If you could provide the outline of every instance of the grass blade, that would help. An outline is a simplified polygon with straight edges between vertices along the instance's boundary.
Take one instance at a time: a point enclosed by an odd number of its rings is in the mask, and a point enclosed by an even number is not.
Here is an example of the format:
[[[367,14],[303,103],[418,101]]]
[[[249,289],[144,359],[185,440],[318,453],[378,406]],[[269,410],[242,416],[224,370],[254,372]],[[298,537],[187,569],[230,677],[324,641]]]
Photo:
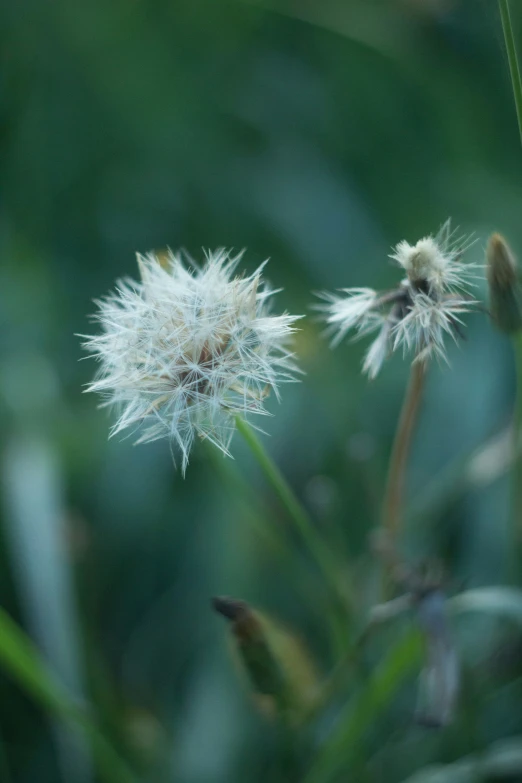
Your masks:
[[[499,6],[505,43],[508,59],[513,92],[521,141],[522,144],[522,82],[516,49],[514,33],[511,18],[508,0],[499,0]]]
[[[101,778],[108,783],[135,783],[135,777],[126,764],[103,736],[84,706],[74,703],[65,690],[46,667],[32,643],[7,613],[0,607],[0,665],[4,670],[34,701],[53,715],[73,727],[77,727],[84,732],[90,742]]]
[[[340,763],[344,766],[350,764],[350,756],[360,745],[361,739],[372,723],[391,701],[399,688],[407,677],[419,663],[421,659],[422,644],[419,632],[414,629],[408,631],[394,646],[365,685],[358,692],[349,706],[345,716],[334,730],[327,742],[319,752],[317,758],[305,779],[304,783],[326,783],[338,773]]]

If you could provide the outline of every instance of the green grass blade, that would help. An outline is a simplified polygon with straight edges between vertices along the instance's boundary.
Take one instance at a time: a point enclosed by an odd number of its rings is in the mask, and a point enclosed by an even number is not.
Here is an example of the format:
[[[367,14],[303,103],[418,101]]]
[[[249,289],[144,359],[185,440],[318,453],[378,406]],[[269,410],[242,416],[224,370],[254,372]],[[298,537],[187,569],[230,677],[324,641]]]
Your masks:
[[[30,640],[4,610],[0,608],[0,665],[9,676],[39,705],[53,715],[73,727],[79,728],[87,735],[102,779],[108,783],[134,783],[135,779],[134,775],[101,733],[84,706],[75,704],[64,689],[47,668]]]
[[[350,760],[360,747],[361,739],[371,725],[392,700],[398,689],[419,663],[421,659],[422,644],[419,632],[414,629],[408,631],[393,647],[367,682],[354,697],[344,717],[333,731],[330,737],[318,754],[317,758],[305,779],[305,783],[326,783],[341,771],[340,766],[345,767],[348,778]]]
[[[522,737],[516,736],[498,741],[478,754],[466,756],[450,764],[444,764],[431,765],[415,773],[401,783],[440,783],[446,781],[453,783],[479,783],[479,781],[500,780],[518,781],[522,772]]]
[[[522,144],[522,82],[516,49],[514,33],[511,18],[508,0],[499,0],[499,6],[505,43],[508,59],[513,92],[521,141]]]

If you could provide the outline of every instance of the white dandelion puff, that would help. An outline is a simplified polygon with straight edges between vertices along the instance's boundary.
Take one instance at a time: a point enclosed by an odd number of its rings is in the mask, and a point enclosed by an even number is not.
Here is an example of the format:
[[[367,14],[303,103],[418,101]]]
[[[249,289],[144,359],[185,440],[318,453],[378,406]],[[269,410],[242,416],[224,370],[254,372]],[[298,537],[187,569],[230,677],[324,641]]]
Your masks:
[[[355,329],[357,338],[378,331],[377,336],[365,355],[363,370],[371,379],[377,375],[389,353],[401,348],[404,353],[413,353],[415,361],[425,361],[432,357],[446,360],[445,339],[448,335],[454,339],[461,334],[461,314],[468,312],[477,303],[468,293],[478,275],[479,265],[462,261],[462,254],[474,243],[467,237],[456,237],[448,219],[435,236],[423,237],[414,246],[403,240],[396,245],[390,257],[404,270],[406,276],[395,289],[381,294],[369,288],[341,289],[345,295],[320,294],[328,303],[319,307],[325,312],[328,325],[335,332],[334,345],[344,338],[350,330]]]
[[[381,319],[381,324],[378,335],[371,344],[366,353],[363,364],[363,370],[368,376],[372,380],[376,377],[388,355],[389,347],[390,334],[393,327],[393,321],[390,319]]]
[[[474,239],[466,237],[456,237],[456,230],[451,231],[451,223],[448,219],[442,226],[435,237],[430,235],[421,239],[414,245],[410,245],[407,241],[403,240],[396,245],[390,258],[397,262],[406,272],[410,285],[421,291],[425,290],[429,293],[440,296],[458,290],[466,290],[469,286],[473,286],[473,281],[477,276],[479,265],[471,263],[463,263],[461,259],[464,252],[474,244]]]
[[[96,377],[86,390],[100,393],[104,398],[102,405],[116,407],[119,415],[110,435],[117,434],[128,428],[142,430],[138,442],[148,442],[164,437],[170,438],[181,454],[184,473],[195,438],[208,439],[227,455],[237,415],[247,420],[250,414],[268,414],[263,404],[271,390],[278,396],[279,383],[295,380],[297,370],[289,344],[299,316],[270,314],[270,298],[275,292],[262,283],[261,267],[251,276],[241,277],[234,274],[242,254],[233,257],[224,249],[208,254],[203,267],[186,268],[180,257],[169,252],[165,262],[152,253],[137,258],[142,282],[126,279],[118,282],[115,292],[96,302],[99,312],[93,317],[103,327],[100,334],[85,337],[83,346],[101,363]]]
[[[396,324],[391,331],[393,339],[393,350],[402,347],[404,355],[412,350],[416,361],[424,360],[433,355],[447,362],[444,339],[447,335],[455,341],[460,332],[460,327],[465,325],[459,315],[469,311],[476,304],[476,300],[469,300],[453,297],[449,295],[440,299],[435,299],[423,293],[418,293],[414,298],[405,315]]]
[[[331,327],[330,331],[335,332],[332,342],[332,346],[336,346],[346,335],[351,328],[355,327],[360,334],[372,331],[377,327],[374,309],[377,297],[377,293],[373,289],[367,288],[342,289],[349,296],[341,296],[327,292],[318,294],[329,303],[317,308],[328,313],[328,322]]]

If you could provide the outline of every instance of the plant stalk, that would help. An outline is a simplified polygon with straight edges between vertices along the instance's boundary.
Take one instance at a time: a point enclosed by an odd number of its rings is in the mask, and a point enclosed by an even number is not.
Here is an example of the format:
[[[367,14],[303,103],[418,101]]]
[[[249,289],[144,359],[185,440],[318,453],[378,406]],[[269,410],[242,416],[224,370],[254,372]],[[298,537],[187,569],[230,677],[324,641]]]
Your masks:
[[[517,386],[513,425],[513,492],[515,523],[514,558],[518,564],[518,555],[522,541],[522,456],[520,452],[520,443],[522,432],[522,338],[519,334],[513,337],[513,346],[515,355]],[[508,0],[498,0],[504,38],[508,60],[520,138],[522,144],[522,81]]]
[[[511,79],[520,137],[522,144],[522,80],[518,61],[514,35],[509,6],[509,0],[499,0],[499,7],[510,72]]]
[[[406,467],[413,433],[425,384],[426,366],[425,362],[414,362],[411,369],[411,373],[396,432],[389,465],[387,484],[384,500],[382,514],[381,528],[391,546],[395,545],[399,532],[403,515],[402,509]]]
[[[514,533],[515,537],[513,554],[518,562],[522,544],[522,452],[521,448],[522,428],[522,334],[515,334],[513,338],[513,344],[516,372],[516,394],[513,421],[513,439],[512,443],[513,453],[512,483],[513,501],[515,518]]]
[[[248,445],[268,482],[292,521],[304,544],[315,561],[320,572],[331,593],[336,613],[339,613],[339,641],[342,634],[346,642],[342,643],[346,648],[350,612],[347,599],[343,594],[337,579],[338,569],[336,561],[320,534],[315,528],[307,513],[298,500],[278,467],[267,452],[251,426],[238,416],[235,425]]]
[[[6,748],[2,735],[0,733],[0,779],[4,783],[13,783],[13,779],[11,775],[8,760]]]

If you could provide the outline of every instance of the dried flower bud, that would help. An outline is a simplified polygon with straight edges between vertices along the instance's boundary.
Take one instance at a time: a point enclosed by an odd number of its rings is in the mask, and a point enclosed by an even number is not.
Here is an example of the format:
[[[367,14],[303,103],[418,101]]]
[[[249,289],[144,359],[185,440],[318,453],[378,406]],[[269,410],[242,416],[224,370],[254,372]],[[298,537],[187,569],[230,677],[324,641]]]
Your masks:
[[[489,308],[492,320],[500,330],[509,333],[513,333],[522,330],[522,289],[516,260],[508,244],[500,234],[494,232],[489,239],[486,252],[487,258],[487,276],[489,288]]]
[[[308,656],[301,645],[291,633],[249,606],[246,602],[225,597],[215,597],[212,602],[214,609],[231,623],[234,646],[239,656],[242,666],[247,674],[259,708],[268,715],[278,715],[293,721],[299,721],[300,716],[304,715],[317,696],[317,684],[315,672]]]

